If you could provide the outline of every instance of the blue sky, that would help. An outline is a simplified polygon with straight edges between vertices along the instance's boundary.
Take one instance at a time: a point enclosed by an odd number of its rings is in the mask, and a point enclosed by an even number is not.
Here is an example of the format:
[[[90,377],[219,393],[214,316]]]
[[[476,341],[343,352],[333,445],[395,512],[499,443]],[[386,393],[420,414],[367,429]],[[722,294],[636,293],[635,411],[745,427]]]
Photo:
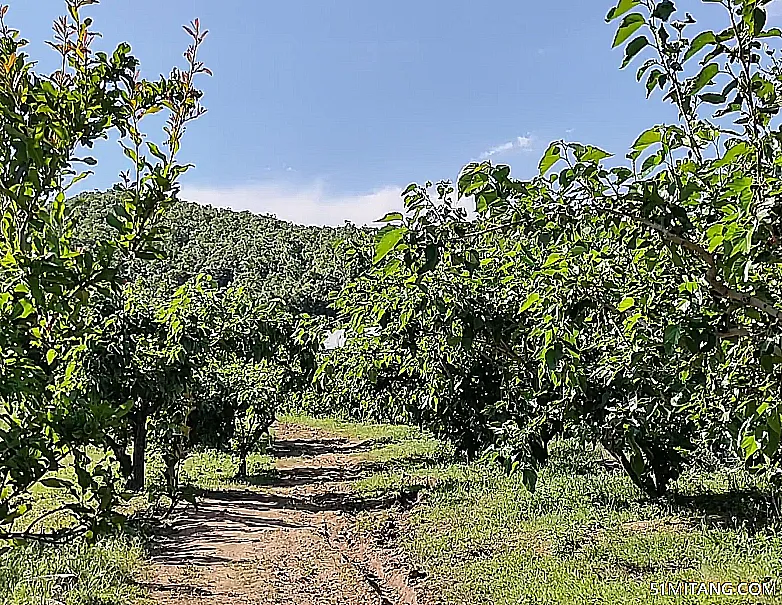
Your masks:
[[[455,178],[462,164],[483,157],[511,165],[519,176],[530,176],[550,139],[565,138],[589,142],[621,155],[641,130],[655,123],[674,120],[673,109],[656,100],[648,102],[631,69],[620,72],[621,52],[610,50],[614,27],[603,22],[612,0],[496,0],[488,4],[464,0],[397,0],[391,3],[362,0],[132,0],[105,0],[91,11],[106,48],[126,39],[142,62],[143,74],[153,76],[179,63],[187,39],[179,26],[197,16],[210,31],[203,55],[215,78],[202,81],[208,112],[187,134],[182,158],[197,165],[184,179],[184,197],[198,201],[274,214],[297,222],[339,224],[345,219],[368,223],[399,203],[398,191],[410,182]],[[50,37],[50,23],[63,7],[62,0],[12,0],[8,21],[32,41],[31,52],[47,68],[55,58],[41,42]],[[88,188],[110,187],[123,165],[114,142],[98,149],[99,164]],[[715,7],[691,0],[676,3],[716,28]]]

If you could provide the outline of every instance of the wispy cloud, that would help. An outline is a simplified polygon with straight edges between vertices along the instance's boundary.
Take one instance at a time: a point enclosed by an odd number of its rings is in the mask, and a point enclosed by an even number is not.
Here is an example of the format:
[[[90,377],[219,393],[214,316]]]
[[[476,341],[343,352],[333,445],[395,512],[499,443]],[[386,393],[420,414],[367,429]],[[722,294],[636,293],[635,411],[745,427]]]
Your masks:
[[[317,183],[310,186],[300,187],[278,184],[253,184],[236,187],[183,187],[181,198],[189,201],[237,210],[247,210],[261,214],[271,214],[282,220],[308,225],[323,225],[340,226],[347,220],[359,225],[370,225],[390,211],[402,210],[401,188],[390,186],[365,194],[341,196],[327,193],[322,184]]]
[[[492,148],[484,152],[479,156],[482,161],[498,154],[505,153],[517,149],[528,149],[532,147],[533,143],[533,138],[529,136],[520,136],[515,139]]]

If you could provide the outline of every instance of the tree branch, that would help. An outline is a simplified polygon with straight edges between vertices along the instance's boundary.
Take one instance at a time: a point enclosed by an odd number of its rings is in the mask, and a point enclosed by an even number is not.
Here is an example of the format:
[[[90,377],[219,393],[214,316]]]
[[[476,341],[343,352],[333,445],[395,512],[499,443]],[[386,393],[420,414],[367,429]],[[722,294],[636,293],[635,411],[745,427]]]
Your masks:
[[[714,292],[722,298],[736,302],[744,306],[752,307],[778,321],[782,318],[782,311],[773,305],[768,303],[753,295],[741,292],[730,287],[719,279],[717,262],[713,254],[702,246],[675,233],[669,229],[648,219],[610,208],[601,208],[600,210],[646,226],[656,232],[669,242],[679,245],[692,252],[709,266],[705,277]]]

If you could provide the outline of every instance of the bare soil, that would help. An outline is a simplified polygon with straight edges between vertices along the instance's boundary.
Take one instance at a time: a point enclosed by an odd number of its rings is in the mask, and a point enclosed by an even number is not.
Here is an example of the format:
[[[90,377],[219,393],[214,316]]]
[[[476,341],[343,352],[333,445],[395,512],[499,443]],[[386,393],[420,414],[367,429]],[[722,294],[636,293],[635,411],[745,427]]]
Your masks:
[[[415,576],[391,551],[380,548],[353,531],[355,513],[362,510],[381,510],[390,507],[389,501],[368,501],[351,494],[348,483],[372,472],[372,467],[355,455],[372,448],[372,443],[344,439],[313,429],[291,425],[279,425],[275,445],[277,473],[265,486],[239,491],[223,491],[207,494],[196,507],[183,510],[175,518],[171,533],[154,558],[146,582],[153,602],[168,605],[311,605],[418,605],[420,601],[411,585]]]

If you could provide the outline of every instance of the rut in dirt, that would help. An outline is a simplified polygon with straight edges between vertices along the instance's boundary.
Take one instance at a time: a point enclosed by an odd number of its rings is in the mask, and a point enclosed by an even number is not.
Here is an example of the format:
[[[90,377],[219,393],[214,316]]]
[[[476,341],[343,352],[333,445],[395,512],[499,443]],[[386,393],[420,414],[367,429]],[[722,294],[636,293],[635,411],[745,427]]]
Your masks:
[[[348,483],[372,474],[376,467],[355,456],[373,448],[373,443],[337,438],[321,431],[289,425],[280,425],[274,449],[277,471],[275,478],[262,480],[266,485],[242,491],[223,491],[206,494],[195,510],[191,507],[176,517],[170,534],[154,557],[147,584],[153,603],[168,605],[267,605],[353,604],[370,605],[418,605],[420,601],[409,581],[410,573],[394,555],[362,540],[353,532],[354,514],[360,511],[381,511],[392,506],[394,501],[360,499],[350,492]]]

